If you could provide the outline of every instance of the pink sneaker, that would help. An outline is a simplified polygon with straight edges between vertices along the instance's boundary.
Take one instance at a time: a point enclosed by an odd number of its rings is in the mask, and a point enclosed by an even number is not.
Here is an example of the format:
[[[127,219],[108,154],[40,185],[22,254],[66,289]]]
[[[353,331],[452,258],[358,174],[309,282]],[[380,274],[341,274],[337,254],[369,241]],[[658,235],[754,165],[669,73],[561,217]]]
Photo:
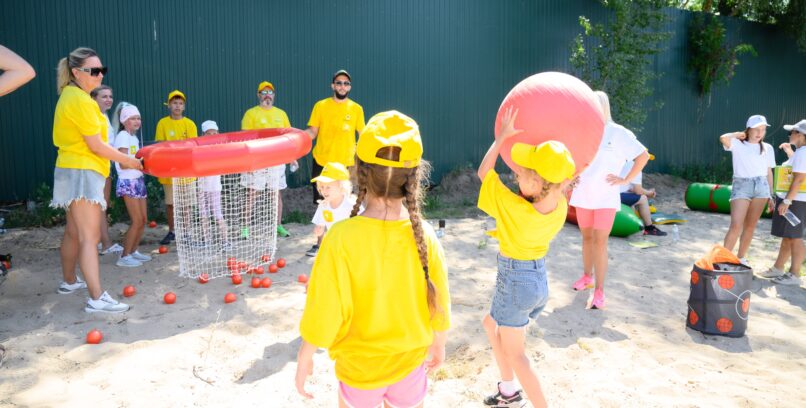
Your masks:
[[[594,294],[593,299],[591,303],[591,309],[604,309],[605,305],[605,296],[602,289],[598,289],[593,292],[595,293]]]
[[[573,290],[580,291],[595,287],[593,286],[594,281],[593,277],[583,274],[582,277],[577,280],[572,286]]]

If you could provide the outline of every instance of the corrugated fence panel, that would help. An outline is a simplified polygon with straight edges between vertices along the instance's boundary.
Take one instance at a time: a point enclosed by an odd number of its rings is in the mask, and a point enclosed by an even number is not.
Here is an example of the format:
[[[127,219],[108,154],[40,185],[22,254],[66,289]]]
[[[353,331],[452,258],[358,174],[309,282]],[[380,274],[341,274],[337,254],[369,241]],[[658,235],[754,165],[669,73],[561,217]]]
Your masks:
[[[435,164],[434,178],[458,166],[479,161],[492,139],[494,117],[501,100],[516,83],[535,72],[553,70],[571,72],[568,60],[571,41],[580,31],[578,17],[583,15],[600,22],[608,16],[597,0],[500,0],[324,1],[197,0],[112,2],[23,0],[7,4],[0,18],[0,42],[29,60],[39,76],[25,87],[0,99],[0,201],[24,199],[41,182],[51,183],[56,150],[52,145],[52,118],[56,101],[54,68],[58,60],[79,45],[95,48],[110,71],[104,82],[114,89],[115,100],[135,103],[143,114],[143,135],[146,143],[153,140],[156,122],[168,112],[163,104],[169,91],[180,88],[188,96],[187,115],[199,125],[206,119],[216,120],[223,131],[238,130],[243,112],[256,103],[256,85],[263,80],[273,81],[277,91],[276,105],[287,112],[294,127],[305,128],[314,102],[330,95],[330,75],[342,67],[353,74],[353,98],[363,106],[367,117],[382,110],[397,109],[415,118],[421,126],[427,158]],[[665,107],[651,113],[639,137],[659,158],[649,169],[660,172],[671,167],[718,162],[726,157],[715,140],[723,132],[740,129],[749,114],[764,113],[773,125],[767,139],[776,145],[785,139],[779,125],[806,117],[806,99],[801,84],[806,59],[789,39],[765,26],[730,20],[726,21],[730,34],[756,46],[759,58],[745,58],[730,86],[717,86],[708,105],[698,97],[692,76],[686,69],[686,28],[692,13],[669,9],[669,30],[675,32],[665,51],[654,59],[655,68],[665,76],[655,85],[655,100],[663,100]],[[299,185],[310,178],[310,155],[289,182]]]

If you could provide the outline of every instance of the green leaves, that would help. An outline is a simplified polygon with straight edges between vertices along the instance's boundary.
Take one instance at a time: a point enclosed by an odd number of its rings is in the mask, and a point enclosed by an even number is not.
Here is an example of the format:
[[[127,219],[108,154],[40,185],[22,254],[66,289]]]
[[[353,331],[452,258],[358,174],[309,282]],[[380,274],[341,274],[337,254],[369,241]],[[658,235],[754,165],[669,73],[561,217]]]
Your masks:
[[[709,14],[696,14],[691,22],[688,33],[690,54],[688,67],[696,74],[701,97],[708,95],[716,84],[727,84],[735,73],[735,68],[739,63],[738,56],[744,54],[758,55],[755,50],[750,44],[741,44],[733,46],[727,44],[725,28],[717,16]]]

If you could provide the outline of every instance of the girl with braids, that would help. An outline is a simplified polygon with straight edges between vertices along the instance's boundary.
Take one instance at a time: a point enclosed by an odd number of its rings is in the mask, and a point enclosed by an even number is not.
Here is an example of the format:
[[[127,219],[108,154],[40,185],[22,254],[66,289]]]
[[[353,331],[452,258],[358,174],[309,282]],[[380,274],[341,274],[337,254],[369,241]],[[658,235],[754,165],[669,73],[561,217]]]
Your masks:
[[[516,142],[511,149],[512,168],[518,182],[521,195],[513,193],[502,183],[494,169],[502,144],[523,131],[513,128],[518,113],[510,108],[503,116],[499,136],[487,152],[478,170],[482,184],[479,196],[478,207],[496,220],[496,236],[500,244],[496,285],[489,314],[484,317],[483,326],[490,342],[501,377],[497,392],[484,400],[485,405],[499,407],[522,406],[525,402],[521,391],[516,388],[514,380],[516,376],[534,406],[545,407],[546,403],[539,381],[525,352],[525,328],[530,318],[535,319],[547,303],[548,293],[545,259],[551,239],[562,229],[567,213],[567,204],[563,193],[575,171],[575,165],[570,153],[561,142],[547,141],[536,146]]]
[[[339,381],[339,407],[378,407],[385,403],[395,407],[421,407],[426,394],[427,380],[426,371],[436,369],[445,359],[446,332],[450,324],[450,302],[444,253],[433,229],[421,217],[422,190],[429,171],[429,164],[421,158],[423,149],[418,127],[415,121],[395,110],[376,114],[361,132],[357,145],[356,165],[358,196],[350,218],[334,224],[324,237],[313,267],[300,329],[302,339],[295,380],[298,392],[309,399],[313,396],[303,388],[313,369],[312,356],[319,347],[327,348],[335,364],[336,376]],[[357,215],[363,202],[365,209],[361,215]]]

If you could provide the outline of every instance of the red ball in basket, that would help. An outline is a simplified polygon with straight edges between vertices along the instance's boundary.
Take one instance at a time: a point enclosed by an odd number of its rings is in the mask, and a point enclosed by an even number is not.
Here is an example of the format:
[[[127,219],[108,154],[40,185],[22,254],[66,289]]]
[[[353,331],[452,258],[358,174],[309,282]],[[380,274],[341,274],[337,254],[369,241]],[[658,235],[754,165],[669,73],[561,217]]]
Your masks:
[[[563,143],[570,151],[575,162],[577,175],[591,163],[599,147],[605,124],[605,119],[596,96],[589,86],[574,76],[558,72],[545,72],[530,76],[516,85],[503,100],[496,117],[495,126],[496,139],[498,138],[502,117],[510,106],[519,111],[513,127],[524,131],[509,139],[502,145],[500,153],[507,165],[512,167],[511,150],[514,143],[521,142],[536,145],[549,140],[555,140]]]

